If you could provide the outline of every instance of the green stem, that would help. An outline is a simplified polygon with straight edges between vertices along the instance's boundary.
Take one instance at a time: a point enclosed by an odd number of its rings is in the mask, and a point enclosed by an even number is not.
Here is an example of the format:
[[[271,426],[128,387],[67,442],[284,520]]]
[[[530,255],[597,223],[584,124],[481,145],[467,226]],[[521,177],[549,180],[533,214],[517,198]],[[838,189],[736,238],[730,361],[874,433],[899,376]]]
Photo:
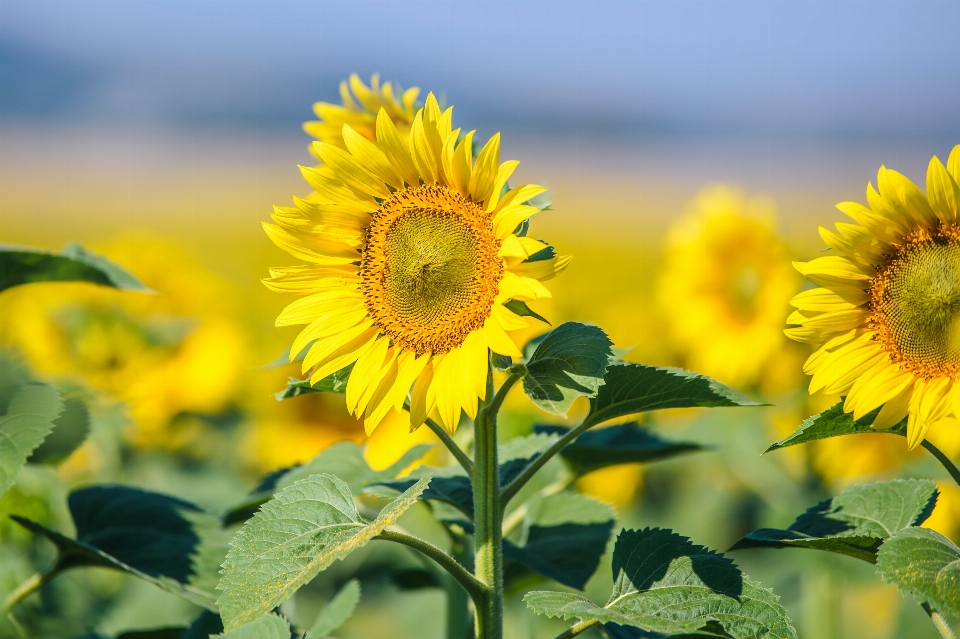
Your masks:
[[[472,575],[452,557],[441,549],[426,541],[407,534],[391,530],[384,530],[375,539],[391,541],[413,548],[434,561],[447,571],[463,588],[475,602],[485,597],[485,586]]]
[[[594,425],[589,419],[578,426],[572,429],[526,467],[523,472],[504,488],[500,496],[504,508],[509,502],[536,473],[554,456],[581,434]]]
[[[584,620],[575,624],[568,629],[557,635],[555,639],[570,639],[595,626],[599,625],[599,621],[593,620]]]
[[[433,420],[427,417],[425,423],[437,436],[457,460],[468,474],[472,474],[473,463],[463,450],[457,444],[452,438],[449,433]],[[403,406],[404,410],[410,411],[410,406],[409,402],[404,402]]]
[[[26,580],[10,593],[4,602],[2,609],[5,611],[9,611],[24,599],[33,593],[37,591],[44,585],[54,577],[54,571],[38,572]]]
[[[955,639],[955,635],[940,612],[925,602],[922,606],[929,616],[934,625],[944,639]]]
[[[503,639],[503,565],[502,542],[502,511],[500,503],[499,469],[497,450],[497,414],[509,390],[523,375],[513,372],[486,405],[480,408],[475,421],[474,466],[472,481],[474,498],[475,550],[475,576],[485,587],[485,596],[477,605],[477,635],[479,639]],[[492,393],[492,368],[488,368],[488,399]]]
[[[941,451],[933,444],[925,439],[921,441],[921,445],[931,453],[944,467],[959,486],[960,484],[960,469]]]

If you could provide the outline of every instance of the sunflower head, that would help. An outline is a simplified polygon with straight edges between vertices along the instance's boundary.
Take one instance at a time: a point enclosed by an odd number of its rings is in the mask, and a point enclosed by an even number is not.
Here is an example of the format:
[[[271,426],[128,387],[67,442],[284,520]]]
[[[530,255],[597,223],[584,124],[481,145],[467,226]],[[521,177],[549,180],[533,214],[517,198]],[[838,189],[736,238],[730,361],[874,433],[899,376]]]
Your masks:
[[[314,192],[305,198],[294,198],[294,208],[275,208],[273,223],[264,226],[272,241],[309,264],[275,269],[265,282],[271,289],[303,296],[281,312],[276,325],[306,325],[290,349],[294,355],[309,346],[302,365],[314,381],[352,365],[346,392],[347,407],[356,415],[364,414],[368,433],[390,412],[408,405],[413,429],[431,416],[452,432],[464,411],[473,418],[487,388],[488,352],[521,356],[509,332],[527,327],[528,320],[505,307],[508,302],[537,300],[551,295],[542,283],[567,266],[569,258],[555,256],[545,243],[523,236],[526,221],[541,210],[529,202],[547,190],[534,184],[510,188],[507,182],[519,162],[499,162],[499,134],[493,136],[473,158],[473,130],[464,134],[452,125],[452,107],[442,111],[431,93],[403,133],[384,105],[379,108],[371,136],[344,122],[338,140],[313,143],[322,166],[300,168]]]
[[[782,310],[796,289],[796,275],[792,271],[784,244],[775,231],[775,206],[765,197],[746,198],[737,190],[720,184],[703,190],[692,203],[687,213],[671,229],[664,267],[658,282],[658,305],[670,324],[673,341],[681,349],[685,365],[735,385],[756,384],[765,368],[783,348]]]
[[[340,83],[341,104],[318,102],[312,106],[317,119],[303,123],[303,128],[306,133],[320,141],[345,148],[341,127],[348,125],[355,131],[369,140],[376,140],[376,119],[380,109],[384,109],[401,133],[407,133],[413,121],[416,110],[415,104],[421,90],[416,86],[404,91],[400,86],[390,82],[380,83],[379,74],[372,74],[369,87],[356,74],[352,74],[348,80]]]
[[[946,167],[934,156],[928,167],[925,193],[902,174],[880,167],[876,189],[868,184],[866,206],[848,201],[837,206],[855,222],[836,224],[836,232],[821,228],[819,233],[834,254],[795,266],[807,279],[819,286],[795,297],[791,303],[798,309],[788,318],[787,336],[819,347],[806,363],[805,370],[813,376],[810,389],[846,395],[844,408],[858,418],[881,406],[873,427],[889,428],[908,416],[908,444],[911,449],[921,441],[930,426],[957,423],[950,416],[960,415],[960,384],[955,384],[960,374],[960,162],[960,144],[952,150]]]

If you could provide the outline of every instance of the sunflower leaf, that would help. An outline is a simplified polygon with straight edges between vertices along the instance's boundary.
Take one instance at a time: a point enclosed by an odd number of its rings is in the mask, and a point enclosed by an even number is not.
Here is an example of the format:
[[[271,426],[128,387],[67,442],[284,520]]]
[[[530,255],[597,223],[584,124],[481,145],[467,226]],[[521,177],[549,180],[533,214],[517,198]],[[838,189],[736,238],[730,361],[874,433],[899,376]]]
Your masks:
[[[705,447],[693,442],[675,442],[663,439],[649,430],[633,422],[586,431],[561,451],[560,455],[578,476],[598,469],[617,464],[658,461],[679,455],[705,450]],[[534,432],[562,436],[571,430],[562,426],[537,425]]]
[[[54,576],[68,569],[83,567],[105,567],[137,576],[169,592],[210,610],[216,610],[214,589],[219,578],[218,571],[228,546],[228,538],[215,519],[191,503],[169,496],[121,486],[96,486],[75,491],[68,497],[68,506],[76,527],[76,538],[71,538],[22,517],[11,516],[20,525],[50,540],[57,547],[57,559],[50,571]]]
[[[343,625],[353,614],[360,600],[361,591],[359,580],[352,579],[340,589],[321,611],[311,627],[305,634],[304,639],[324,639]]]
[[[0,419],[0,495],[4,494],[14,483],[18,474],[33,451],[38,448],[52,431],[56,420],[64,408],[57,389],[48,385],[36,383],[29,383],[5,389],[10,396],[6,412]]]
[[[124,290],[151,292],[140,281],[125,269],[102,257],[87,251],[78,244],[71,243],[59,254],[27,247],[0,244],[0,291],[22,284],[49,281],[79,281],[92,283]]]
[[[307,477],[282,490],[239,530],[223,564],[223,576],[218,587],[222,592],[218,600],[225,629],[232,631],[267,614],[332,563],[372,540],[413,504],[430,482],[428,477],[422,479],[385,507],[374,521],[368,523],[359,516],[351,491],[346,483],[332,475],[322,474]]]
[[[289,379],[285,390],[278,392],[273,396],[279,401],[303,394],[328,392],[341,394],[345,393],[348,380],[353,368],[353,363],[346,367],[319,380],[315,384],[311,384],[310,379],[301,380],[294,378]]]
[[[877,553],[885,539],[906,528],[919,525],[929,517],[937,501],[938,492],[933,481],[926,480],[895,480],[887,482],[855,486],[832,498],[823,501],[804,512],[786,530],[774,529],[761,529],[748,534],[734,545],[731,550],[763,547],[772,548],[811,548],[843,554],[873,563],[877,563]]]
[[[879,552],[877,564],[879,572],[888,583],[895,584],[901,591],[912,596],[920,603],[928,603],[939,610],[960,617],[960,547],[936,531],[925,528],[912,527],[901,530],[885,541]]]
[[[532,317],[548,325],[552,325],[548,320],[531,309],[529,307],[525,302],[518,300],[510,300],[503,304],[503,306],[518,316],[527,316]]]
[[[600,328],[574,322],[567,322],[557,327],[541,339],[526,363],[527,373],[523,380],[524,390],[530,399],[544,410],[553,414],[565,415],[570,406],[578,396],[595,397],[604,380],[604,376],[612,353],[610,340]]]
[[[385,469],[377,471],[370,468],[363,456],[363,450],[352,442],[340,442],[322,451],[309,462],[273,472],[264,477],[261,482],[249,497],[223,514],[223,525],[229,525],[245,521],[254,515],[259,507],[266,502],[277,492],[308,476],[323,473],[332,474],[346,483],[352,492],[358,493],[368,485],[394,478],[405,469],[422,458],[434,446],[430,444],[421,444],[411,447],[393,464]]]
[[[535,498],[528,502],[529,508],[523,524],[520,543],[504,542],[504,557],[512,563],[505,570],[505,580],[516,581],[533,571],[568,586],[582,590],[588,580],[596,570],[605,551],[614,525],[615,513],[609,505],[573,492],[563,492],[557,494]]]
[[[618,537],[613,556],[614,587],[608,603],[602,607],[582,596],[570,593],[538,591],[528,593],[523,600],[538,614],[611,623],[669,636],[699,633],[737,639],[797,639],[797,635],[775,595],[753,582],[747,580],[733,562],[720,554],[697,545],[669,530],[650,528],[639,531],[623,530]]]
[[[843,412],[843,401],[841,401],[831,407],[804,420],[796,431],[784,439],[769,446],[765,453],[782,448],[843,435],[867,433],[873,434],[880,433],[886,433],[906,436],[906,418],[890,429],[884,430],[874,430],[871,426],[880,409],[876,409],[854,421],[853,414]]]
[[[596,425],[615,418],[642,412],[670,408],[750,406],[763,406],[729,387],[702,375],[674,368],[660,368],[636,364],[618,364],[609,366],[596,396],[591,399],[590,412],[584,423]]]
[[[68,396],[63,398],[63,411],[53,423],[54,427],[50,435],[46,437],[41,445],[34,450],[27,461],[36,464],[58,464],[64,460],[85,441],[89,433],[91,419],[89,410],[86,404],[77,396]]]
[[[290,639],[291,635],[289,623],[277,614],[272,613],[258,619],[253,622],[226,633],[211,636],[211,639]]]

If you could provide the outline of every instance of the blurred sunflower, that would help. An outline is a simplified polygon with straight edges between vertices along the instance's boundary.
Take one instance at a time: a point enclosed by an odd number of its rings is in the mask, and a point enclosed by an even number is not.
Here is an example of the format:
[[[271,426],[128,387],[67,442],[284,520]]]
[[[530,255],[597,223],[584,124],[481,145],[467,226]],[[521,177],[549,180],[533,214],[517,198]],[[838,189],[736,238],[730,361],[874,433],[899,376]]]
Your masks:
[[[885,430],[908,416],[908,449],[920,444],[929,428],[949,427],[958,423],[950,418],[960,414],[960,384],[954,384],[960,369],[960,158],[960,144],[951,153],[946,167],[934,156],[928,166],[926,194],[900,173],[880,167],[877,191],[871,183],[866,190],[869,207],[848,201],[837,206],[857,223],[837,223],[837,234],[821,227],[821,238],[836,254],[795,265],[806,278],[820,287],[798,294],[790,303],[798,309],[786,321],[795,327],[785,330],[788,337],[820,347],[807,361],[804,370],[811,375],[810,390],[846,395],[844,410],[858,418],[882,406],[872,426]]]
[[[363,413],[368,434],[391,410],[400,410],[411,388],[410,425],[416,429],[433,413],[448,431],[455,431],[463,411],[473,418],[486,391],[488,349],[513,357],[522,354],[507,332],[528,327],[528,320],[505,307],[509,301],[530,301],[551,296],[542,283],[564,268],[569,259],[555,256],[550,246],[515,233],[539,209],[527,203],[547,189],[532,184],[507,190],[507,181],[519,162],[499,162],[499,133],[491,138],[473,161],[473,130],[463,136],[452,125],[452,107],[442,112],[432,93],[415,117],[408,136],[402,137],[385,109],[381,108],[376,119],[376,142],[372,142],[346,124],[342,127],[343,147],[317,141],[315,148],[324,165],[300,170],[315,192],[305,199],[294,198],[295,208],[274,207],[273,224],[263,224],[267,235],[280,247],[311,264],[273,269],[265,284],[272,290],[306,296],[287,306],[276,320],[276,326],[307,325],[290,347],[293,355],[310,345],[302,364],[303,372],[312,371],[312,382],[353,364],[345,395],[348,409],[357,416]]]
[[[752,385],[764,378],[778,378],[778,386],[790,386],[790,380],[781,381],[787,354],[779,319],[799,285],[791,269],[786,246],[774,231],[775,207],[767,198],[755,197],[748,200],[739,192],[721,184],[704,189],[692,203],[687,213],[670,231],[664,265],[657,287],[658,306],[669,325],[670,334],[686,366],[736,386]]]
[[[402,136],[407,136],[416,112],[416,100],[420,92],[418,86],[405,90],[389,82],[380,84],[379,74],[373,74],[369,87],[354,73],[348,80],[340,83],[341,104],[318,102],[313,105],[313,110],[318,120],[305,122],[302,127],[306,133],[319,141],[346,149],[342,131],[344,125],[348,125],[355,131],[370,141],[376,141],[376,120],[380,109],[384,109]],[[311,144],[310,150],[317,158],[315,149]]]
[[[89,386],[127,402],[133,423],[129,436],[133,444],[143,447],[181,448],[195,441],[200,426],[195,420],[184,419],[174,428],[174,419],[198,414],[211,415],[227,409],[237,394],[244,349],[244,333],[227,314],[229,286],[197,265],[175,245],[151,239],[129,238],[105,247],[104,254],[129,268],[160,295],[132,294],[86,284],[41,284],[6,290],[0,314],[0,342],[19,351],[39,373],[62,378],[78,378]]]

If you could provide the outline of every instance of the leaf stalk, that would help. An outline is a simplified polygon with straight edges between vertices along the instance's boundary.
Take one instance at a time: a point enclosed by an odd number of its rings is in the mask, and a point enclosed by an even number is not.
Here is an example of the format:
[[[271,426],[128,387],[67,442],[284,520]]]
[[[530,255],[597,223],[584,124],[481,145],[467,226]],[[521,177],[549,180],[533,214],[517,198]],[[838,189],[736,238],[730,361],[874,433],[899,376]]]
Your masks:
[[[922,606],[929,616],[934,625],[944,639],[956,639],[955,635],[942,614],[925,601]]]
[[[22,583],[10,593],[4,602],[2,607],[3,611],[8,612],[24,599],[41,588],[55,576],[54,570],[47,570],[33,575]]]
[[[594,425],[588,417],[583,423],[572,429],[552,445],[532,462],[507,486],[502,491],[500,497],[501,502],[504,508],[509,502],[522,488],[550,459],[584,432]]]
[[[381,540],[392,541],[409,547],[421,553],[434,561],[448,572],[463,588],[476,603],[486,595],[486,586],[472,575],[452,557],[441,549],[426,541],[408,534],[393,530],[384,530],[375,538]]]
[[[557,635],[555,639],[570,639],[599,624],[599,622],[595,620],[585,620],[579,622]]]
[[[958,485],[960,485],[960,469],[941,451],[932,443],[928,440],[925,439],[921,441],[921,445],[931,453],[944,467]]]

